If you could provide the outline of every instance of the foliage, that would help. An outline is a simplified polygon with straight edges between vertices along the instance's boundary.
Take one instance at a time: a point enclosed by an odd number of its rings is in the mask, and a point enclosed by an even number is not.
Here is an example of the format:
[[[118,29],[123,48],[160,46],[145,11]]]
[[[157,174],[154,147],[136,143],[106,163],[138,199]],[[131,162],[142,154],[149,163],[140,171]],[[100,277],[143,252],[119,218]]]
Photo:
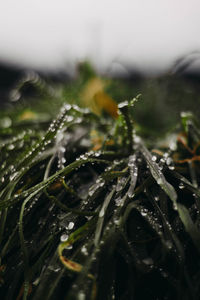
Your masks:
[[[199,126],[192,114],[182,113],[180,125],[161,142],[145,138],[145,129],[134,122],[136,108],[140,103],[136,103],[139,97],[118,104],[117,118],[113,119],[107,115],[92,113],[89,109],[63,102],[63,98],[58,95],[55,103],[44,87],[43,101],[32,103],[28,111],[25,104],[20,104],[1,112],[0,143],[0,202],[1,218],[0,222],[1,268],[1,291],[2,299],[94,299],[199,299],[200,287],[200,231],[200,192],[199,188],[200,138]],[[78,91],[79,82],[74,88],[74,94],[81,95]],[[57,108],[63,103],[59,114]],[[56,113],[57,117],[51,120]],[[103,105],[100,110],[105,110]]]

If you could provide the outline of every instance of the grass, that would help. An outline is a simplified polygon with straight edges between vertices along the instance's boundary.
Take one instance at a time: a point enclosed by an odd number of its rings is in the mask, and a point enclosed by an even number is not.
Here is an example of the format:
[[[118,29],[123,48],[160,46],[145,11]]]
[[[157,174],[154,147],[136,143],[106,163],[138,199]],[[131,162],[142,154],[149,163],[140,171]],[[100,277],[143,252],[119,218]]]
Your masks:
[[[199,299],[200,287],[200,192],[199,188],[200,162],[200,132],[199,125],[192,113],[182,113],[178,126],[175,115],[172,123],[168,123],[168,115],[158,130],[151,104],[151,96],[148,108],[142,94],[129,101],[119,102],[113,118],[108,115],[109,110],[103,103],[102,96],[106,98],[112,110],[116,109],[113,99],[120,86],[119,81],[110,81],[108,86],[101,89],[98,98],[93,98],[91,107],[96,113],[85,107],[83,94],[88,95],[87,85],[92,73],[87,70],[77,81],[65,86],[56,94],[46,88],[45,82],[36,86],[40,93],[40,101],[24,100],[1,111],[0,146],[0,208],[1,212],[0,227],[0,251],[1,257],[0,274],[2,299],[80,299],[182,299]],[[121,82],[122,90],[131,93],[130,87]],[[153,113],[143,122],[141,121],[147,112]],[[141,89],[146,98],[151,94]],[[163,104],[170,112],[170,104]],[[112,98],[108,98],[109,88],[112,93]],[[74,98],[81,107],[73,104]],[[155,125],[159,132],[153,133]],[[151,118],[153,126],[148,128]],[[167,113],[165,109],[161,114]]]

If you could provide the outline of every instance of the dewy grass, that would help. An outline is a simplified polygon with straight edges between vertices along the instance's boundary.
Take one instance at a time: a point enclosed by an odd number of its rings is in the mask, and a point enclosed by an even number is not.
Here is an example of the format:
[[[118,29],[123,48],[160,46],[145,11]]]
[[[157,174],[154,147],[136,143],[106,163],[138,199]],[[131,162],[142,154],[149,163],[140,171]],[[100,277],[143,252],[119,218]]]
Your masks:
[[[63,106],[54,121],[38,114],[37,122],[30,119],[38,113],[35,109],[34,114],[24,115],[15,121],[13,110],[8,116],[3,112],[4,121],[9,118],[9,126],[4,124],[0,129],[0,172],[1,250],[0,280],[2,299],[94,299],[199,299],[200,287],[199,269],[200,265],[200,218],[199,207],[200,191],[199,187],[200,169],[200,132],[199,127],[192,114],[182,114],[182,128],[176,129],[176,145],[167,145],[167,141],[152,143],[151,139],[142,137],[142,126],[135,125],[134,114],[136,96],[135,100],[119,103],[118,119],[114,120],[110,117],[95,115],[88,110],[68,103]],[[28,123],[24,122],[25,117],[29,118]],[[20,114],[20,104],[16,111]]]

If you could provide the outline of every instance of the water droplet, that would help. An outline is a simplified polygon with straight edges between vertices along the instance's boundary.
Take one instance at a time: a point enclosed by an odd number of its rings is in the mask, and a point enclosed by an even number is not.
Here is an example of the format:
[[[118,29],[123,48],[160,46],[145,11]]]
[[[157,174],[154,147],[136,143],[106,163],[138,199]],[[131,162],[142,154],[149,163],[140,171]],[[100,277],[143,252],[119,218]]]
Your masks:
[[[84,292],[83,291],[79,291],[78,294],[78,300],[85,300],[86,298],[86,296]]]
[[[95,157],[99,157],[101,154],[101,152],[96,152],[95,155]]]
[[[172,141],[169,143],[169,147],[171,151],[175,151],[177,147],[177,145],[175,141]]]
[[[117,193],[118,192],[122,190],[125,186],[126,182],[126,178],[124,177],[120,178],[119,177],[118,182],[116,188]]]
[[[118,219],[114,219],[114,224],[117,226],[121,225],[120,224],[120,220]]]
[[[105,213],[103,209],[99,212],[99,217],[103,217]]]
[[[88,193],[89,196],[92,197],[95,191],[95,189],[90,189]]]
[[[181,182],[179,185],[179,189],[184,189],[185,187],[183,183]]]
[[[104,179],[103,181],[102,179],[99,183],[99,187],[103,187],[105,183]]]
[[[70,122],[74,120],[74,117],[69,115],[70,116],[66,116],[65,119],[66,122]]]
[[[69,104],[65,104],[64,107],[65,110],[68,111],[73,107]]]
[[[47,268],[57,273],[58,272],[62,269],[60,267],[56,267],[50,266]]]
[[[0,123],[0,127],[5,128],[9,128],[12,124],[12,122],[10,118],[8,117],[3,117],[2,119],[1,117]]]
[[[10,181],[14,180],[17,176],[18,174],[18,172],[16,172],[10,175]]]
[[[157,158],[154,154],[152,157],[152,161],[156,162]]]
[[[18,101],[20,99],[21,95],[21,94],[18,89],[13,89],[10,93],[10,100],[13,102]]]
[[[14,148],[14,146],[15,145],[11,144],[7,146],[8,151],[9,150],[13,150]]]
[[[142,216],[146,216],[147,214],[148,213],[144,210],[141,210],[141,214]]]
[[[159,185],[163,184],[163,182],[162,178],[158,178],[157,181],[157,182]]]
[[[60,241],[63,242],[67,241],[68,237],[68,235],[67,234],[63,234],[60,238]]]
[[[132,155],[130,156],[129,157],[128,165],[130,168],[134,167],[136,159],[136,155]]]
[[[173,244],[170,240],[166,240],[165,243],[168,249],[172,249],[173,245]]]
[[[85,255],[88,255],[88,251],[85,245],[81,248],[81,252]]]
[[[170,170],[174,170],[176,168],[172,165],[170,165],[169,168]]]
[[[169,157],[169,153],[167,152],[166,151],[163,155],[164,158],[168,158]]]
[[[66,150],[65,147],[61,146],[60,145],[59,152],[60,150],[63,154]]]
[[[161,273],[164,278],[168,277],[167,273],[163,271]]]
[[[66,160],[63,156],[61,160],[61,161],[63,165],[66,161]]]
[[[80,159],[85,160],[89,159],[88,158],[87,155],[80,155]]]
[[[73,229],[74,225],[74,222],[69,222],[68,228],[69,230]]]
[[[33,285],[36,286],[38,285],[40,281],[40,277],[38,277],[33,281]]]
[[[115,205],[118,206],[122,206],[123,202],[123,198],[119,197],[114,200],[115,201]]]
[[[126,101],[119,103],[118,106],[119,109],[123,108],[127,106],[128,106],[128,101]]]
[[[135,135],[134,136],[134,143],[138,144],[139,143],[141,142],[141,138],[139,136]]]
[[[166,163],[168,166],[171,165],[172,161],[173,162],[171,157],[169,157],[166,159]]]
[[[150,257],[143,259],[142,262],[147,265],[153,265],[154,262],[153,261],[151,257]]]

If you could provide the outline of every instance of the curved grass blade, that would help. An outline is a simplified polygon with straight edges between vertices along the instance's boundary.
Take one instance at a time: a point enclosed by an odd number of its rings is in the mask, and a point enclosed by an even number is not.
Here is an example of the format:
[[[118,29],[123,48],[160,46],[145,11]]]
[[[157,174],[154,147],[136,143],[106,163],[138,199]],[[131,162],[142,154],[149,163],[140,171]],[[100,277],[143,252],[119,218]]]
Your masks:
[[[56,173],[49,177],[45,180],[40,183],[39,183],[34,186],[23,192],[19,195],[14,195],[12,200],[11,198],[10,198],[0,201],[0,209],[11,206],[19,201],[24,197],[25,197],[29,194],[34,192],[35,190],[40,191],[45,189],[48,185],[61,176],[65,176],[69,174],[74,170],[79,167],[86,164],[87,163],[96,163],[109,164],[112,162],[105,160],[103,160],[95,158],[86,158],[82,159],[78,159],[69,165],[62,169],[56,172]]]
[[[99,213],[99,217],[96,228],[95,236],[94,241],[94,245],[97,247],[99,243],[100,238],[102,231],[103,224],[106,211],[109,204],[115,192],[115,188],[114,187],[111,191],[106,197],[103,204],[101,209]]]
[[[141,152],[145,159],[148,165],[150,170],[153,177],[156,181],[169,197],[172,201],[174,205],[174,208],[176,208],[177,198],[177,194],[173,186],[168,182],[167,181],[162,171],[157,163],[153,161],[151,153],[149,152],[145,146],[141,143],[140,144]]]
[[[131,155],[129,158],[128,166],[130,170],[130,174],[131,178],[130,182],[130,186],[127,193],[128,197],[131,198],[134,196],[134,193],[137,180],[138,174],[138,168],[136,164],[136,155]]]
[[[186,230],[190,236],[199,253],[200,253],[200,233],[197,227],[193,222],[191,218],[187,208],[183,205],[179,203],[177,203],[177,207],[180,218]]]
[[[24,260],[24,285],[23,300],[26,300],[29,292],[30,281],[29,274],[30,270],[29,263],[29,257],[27,248],[25,244],[25,242],[23,230],[23,220],[24,210],[26,205],[38,192],[38,190],[28,196],[23,203],[21,208],[19,220],[19,234],[21,246],[22,252],[24,257],[23,262]]]
[[[65,267],[71,271],[78,273],[79,273],[83,270],[83,266],[82,265],[67,258],[63,256],[63,250],[74,244],[74,243],[80,239],[84,238],[88,233],[93,227],[96,222],[96,218],[93,218],[82,226],[83,227],[80,227],[74,232],[69,236],[68,240],[59,244],[58,249],[58,255],[60,260]],[[88,278],[94,279],[94,277],[92,274],[88,274],[86,275],[90,277]]]

